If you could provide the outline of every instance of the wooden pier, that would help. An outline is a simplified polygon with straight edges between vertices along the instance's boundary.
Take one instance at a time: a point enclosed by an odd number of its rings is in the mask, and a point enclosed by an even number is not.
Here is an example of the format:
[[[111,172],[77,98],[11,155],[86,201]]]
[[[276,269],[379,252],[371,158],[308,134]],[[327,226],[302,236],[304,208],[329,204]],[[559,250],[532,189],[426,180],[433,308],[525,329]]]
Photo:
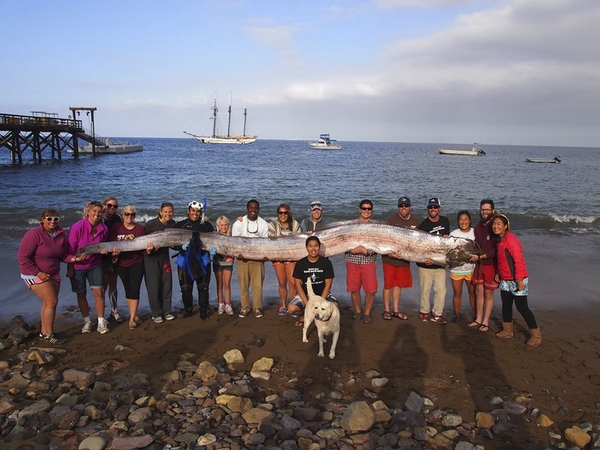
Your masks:
[[[79,158],[79,138],[94,145],[105,145],[94,136],[87,133],[82,125],[82,121],[70,118],[59,118],[57,114],[51,113],[32,111],[32,115],[28,116],[0,113],[0,149],[7,148],[10,152],[12,162],[22,164],[23,156],[28,150],[32,151],[34,161],[41,163],[43,151],[49,150],[52,159],[56,158],[61,159],[64,151],[71,152],[74,158]],[[91,111],[92,115],[96,108],[70,108],[74,114],[80,110]]]

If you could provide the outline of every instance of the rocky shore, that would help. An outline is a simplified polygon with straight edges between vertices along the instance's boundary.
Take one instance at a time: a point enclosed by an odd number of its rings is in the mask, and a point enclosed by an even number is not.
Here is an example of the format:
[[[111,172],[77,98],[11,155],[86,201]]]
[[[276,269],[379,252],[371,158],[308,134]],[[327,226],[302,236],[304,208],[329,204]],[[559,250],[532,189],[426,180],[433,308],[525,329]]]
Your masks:
[[[336,371],[330,363],[324,363],[320,383],[293,370],[288,372],[269,356],[249,362],[239,348],[230,349],[217,358],[207,360],[191,351],[180,354],[174,367],[157,378],[141,372],[131,373],[122,370],[134,349],[118,343],[104,362],[89,367],[56,369],[69,352],[65,348],[37,347],[33,328],[16,317],[0,341],[0,447],[4,449],[87,449],[91,450],[166,449],[343,449],[453,449],[458,450],[489,449],[600,448],[600,425],[586,422],[556,424],[536,403],[532,395],[524,392],[492,396],[487,409],[476,411],[472,419],[462,417],[456,409],[439,406],[437,398],[412,391],[404,399],[386,400],[380,395],[391,380],[375,369],[350,373]],[[554,412],[566,419],[571,412],[563,406]],[[357,400],[356,392],[360,392],[363,399]]]

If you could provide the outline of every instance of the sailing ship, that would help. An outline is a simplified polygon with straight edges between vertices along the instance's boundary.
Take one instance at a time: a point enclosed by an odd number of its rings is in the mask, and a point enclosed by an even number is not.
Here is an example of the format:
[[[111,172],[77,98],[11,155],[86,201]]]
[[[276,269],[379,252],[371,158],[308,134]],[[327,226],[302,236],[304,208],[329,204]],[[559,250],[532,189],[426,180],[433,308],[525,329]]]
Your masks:
[[[221,135],[217,134],[217,122],[218,114],[217,99],[215,94],[213,106],[211,108],[213,112],[213,116],[211,118],[213,121],[213,128],[211,136],[202,136],[184,131],[184,134],[189,135],[203,143],[212,144],[250,144],[256,141],[258,135],[246,135],[247,107],[245,104],[243,116],[244,114],[243,135],[231,135],[231,94],[230,92],[228,111],[228,116],[227,135]]]

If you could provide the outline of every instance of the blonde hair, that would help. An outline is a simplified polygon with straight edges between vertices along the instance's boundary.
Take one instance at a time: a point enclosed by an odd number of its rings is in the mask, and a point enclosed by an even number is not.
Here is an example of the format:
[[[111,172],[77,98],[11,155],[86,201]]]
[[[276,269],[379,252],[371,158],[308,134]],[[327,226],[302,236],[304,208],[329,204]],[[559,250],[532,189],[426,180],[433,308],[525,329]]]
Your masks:
[[[122,213],[127,212],[131,212],[135,213],[136,211],[135,207],[132,205],[126,205],[126,206],[122,208]]]
[[[226,223],[228,226],[228,235],[232,234],[231,233],[231,225],[230,221],[226,216],[222,215],[223,216],[220,216],[216,219],[217,231],[220,231],[218,230],[220,223]]]

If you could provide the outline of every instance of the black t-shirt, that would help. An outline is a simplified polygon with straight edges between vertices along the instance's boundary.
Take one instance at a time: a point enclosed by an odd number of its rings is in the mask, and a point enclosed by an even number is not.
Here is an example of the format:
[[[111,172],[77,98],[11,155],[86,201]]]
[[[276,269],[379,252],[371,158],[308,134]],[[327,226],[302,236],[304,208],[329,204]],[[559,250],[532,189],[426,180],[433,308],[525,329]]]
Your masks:
[[[439,220],[436,222],[432,222],[428,217],[421,222],[419,226],[419,230],[425,231],[431,234],[442,235],[450,235],[450,225],[448,217],[443,216],[438,216]],[[444,266],[436,265],[427,265],[423,263],[417,263],[417,267],[433,269],[441,268]]]
[[[328,258],[320,256],[316,262],[312,263],[305,257],[301,259],[296,263],[293,274],[294,278],[302,280],[302,286],[304,291],[307,295],[306,279],[310,276],[313,290],[316,295],[322,296],[325,285],[325,279],[334,279],[334,272],[332,263]]]

